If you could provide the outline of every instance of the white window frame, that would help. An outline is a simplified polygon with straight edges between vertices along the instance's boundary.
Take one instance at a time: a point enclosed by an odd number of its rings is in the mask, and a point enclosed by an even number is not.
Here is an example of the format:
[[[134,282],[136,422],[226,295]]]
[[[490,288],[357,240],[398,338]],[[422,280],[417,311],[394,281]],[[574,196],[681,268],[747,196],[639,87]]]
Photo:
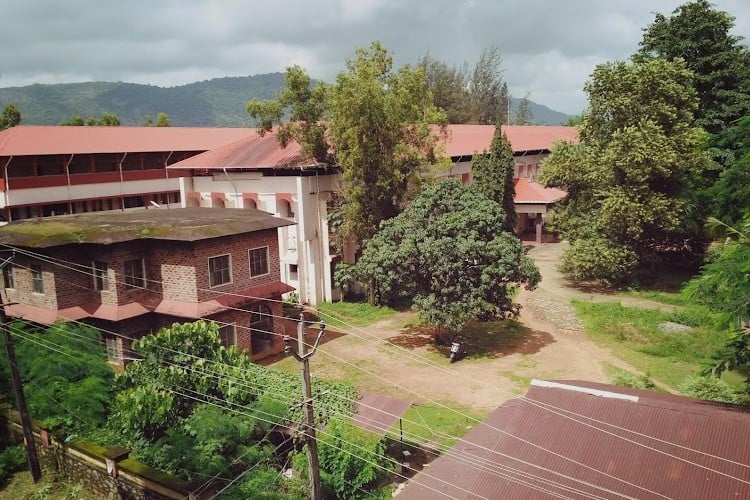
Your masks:
[[[217,333],[222,344],[226,348],[237,345],[237,336],[236,323],[230,323],[224,324],[216,323],[218,327],[218,331]],[[231,342],[229,346],[225,345],[222,338],[222,330],[231,328]]]
[[[208,271],[209,287],[214,288],[225,285],[233,283],[232,261],[232,257],[230,253],[225,254],[221,254],[209,257],[208,256],[207,263]],[[216,284],[212,283],[213,271],[211,267],[211,261],[222,257],[227,257],[228,261],[228,266],[229,280],[224,282],[218,283]]]
[[[131,287],[138,288],[146,288],[147,284],[146,267],[144,258],[138,258],[125,261],[124,266],[124,280],[125,284]],[[139,277],[129,274],[128,265],[137,261],[140,263],[141,276]],[[140,281],[140,284],[132,283],[129,281]]]
[[[110,288],[109,271],[109,267],[107,263],[102,261],[97,261],[93,260],[91,265],[94,290],[101,291],[108,291]],[[104,267],[100,269],[99,264]]]
[[[44,286],[43,271],[41,265],[33,264],[29,266],[32,288],[32,293],[39,294],[44,294]],[[38,270],[38,279],[34,277],[37,275]],[[37,290],[37,286],[40,288]]]
[[[270,273],[270,251],[269,246],[263,246],[252,248],[248,250],[248,266],[250,277],[253,278],[269,275]],[[253,274],[253,268],[252,253],[258,250],[265,250],[265,260],[266,268],[264,273],[257,274]]]

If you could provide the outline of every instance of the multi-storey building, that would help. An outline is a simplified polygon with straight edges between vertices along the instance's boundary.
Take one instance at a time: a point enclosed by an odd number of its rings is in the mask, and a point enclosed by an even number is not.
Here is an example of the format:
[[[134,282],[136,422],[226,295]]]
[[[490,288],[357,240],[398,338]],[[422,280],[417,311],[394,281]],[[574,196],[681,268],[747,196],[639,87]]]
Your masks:
[[[295,221],[296,225],[283,228],[278,232],[282,259],[282,279],[297,289],[302,302],[314,304],[338,298],[333,282],[333,268],[340,261],[353,262],[353,255],[338,255],[329,245],[328,215],[336,192],[340,190],[341,174],[336,166],[321,164],[304,156],[299,145],[293,142],[283,149],[273,132],[244,138],[169,166],[167,170],[181,172],[181,197],[185,206],[218,207],[254,207]],[[574,127],[508,126],[503,128],[513,147],[516,163],[516,210],[519,215],[519,228],[525,237],[541,242],[544,238],[543,224],[548,207],[566,194],[562,191],[543,187],[535,182],[540,163],[557,140],[577,141],[577,131]],[[460,178],[465,184],[471,182],[471,157],[489,149],[495,127],[484,125],[448,125],[448,137],[442,147],[451,161],[451,168],[435,175]]]
[[[106,210],[154,206],[180,206],[178,177],[165,170],[168,165],[252,134],[252,130],[239,128],[128,127],[17,126],[0,132],[0,221],[6,222],[28,218]]]
[[[237,345],[255,360],[283,351],[283,332],[281,295],[294,289],[279,280],[278,229],[292,223],[253,209],[244,210],[224,209],[210,210],[189,208],[117,212],[102,212],[16,221],[0,227],[0,255],[13,258],[3,269],[3,300],[7,316],[47,325],[59,321],[82,321],[102,329],[111,362],[120,364],[128,355],[131,340],[173,323],[205,319],[217,322],[224,345]]]

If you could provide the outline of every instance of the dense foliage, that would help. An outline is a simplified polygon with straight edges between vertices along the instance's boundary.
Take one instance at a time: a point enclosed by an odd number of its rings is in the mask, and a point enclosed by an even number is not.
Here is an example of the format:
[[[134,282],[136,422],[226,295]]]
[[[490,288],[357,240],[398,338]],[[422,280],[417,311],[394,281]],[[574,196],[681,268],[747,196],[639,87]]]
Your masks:
[[[75,115],[68,120],[60,123],[60,125],[67,126],[120,126],[120,121],[118,117],[110,113],[102,113],[99,118],[91,117],[84,121],[84,119],[79,115]]]
[[[504,216],[503,230],[512,233],[516,230],[517,216],[514,203],[515,191],[514,177],[515,173],[515,161],[512,148],[508,139],[499,126],[496,126],[489,152],[473,155],[471,168],[472,174],[472,180],[471,189],[502,206]]]
[[[695,114],[696,124],[712,134],[718,134],[739,118],[750,112],[750,51],[740,43],[741,37],[731,34],[735,19],[726,12],[718,10],[707,0],[694,0],[678,6],[669,17],[656,13],[654,22],[644,29],[640,55],[674,60],[681,59],[693,74],[692,85],[696,92],[699,104]]]
[[[7,104],[0,115],[0,130],[2,130],[21,124],[21,114],[18,108],[14,104],[10,103],[11,104]]]
[[[364,284],[374,283],[376,295],[383,304],[406,299],[411,301],[425,320],[433,324],[459,331],[469,319],[487,320],[516,315],[519,307],[511,300],[517,286],[535,287],[539,279],[539,271],[524,253],[523,245],[513,234],[504,231],[504,213],[499,205],[455,181],[438,182],[426,188],[403,213],[382,223],[377,234],[367,242],[360,260],[352,268],[344,267],[338,273],[339,282],[350,277]]]
[[[729,227],[714,219],[713,223],[715,228],[719,229],[723,228],[726,239],[721,245],[712,251],[700,274],[688,284],[687,291],[695,298],[713,309],[730,315],[733,320],[736,333],[728,344],[714,355],[712,369],[716,374],[720,374],[725,370],[745,370],[750,364],[750,336],[748,328],[750,324],[750,213],[747,213],[738,227]]]
[[[106,362],[106,355],[99,339],[99,333],[95,329],[80,325],[68,324],[53,325],[45,329],[40,329],[24,323],[17,322],[9,325],[12,330],[15,349],[22,380],[26,389],[26,398],[30,414],[53,431],[64,436],[74,433],[84,434],[100,427],[105,420],[112,402],[114,374]],[[10,380],[6,355],[3,349],[0,358],[0,375],[5,380]],[[15,400],[9,385],[2,384],[9,401]]]
[[[695,205],[693,186],[709,165],[708,155],[702,151],[706,139],[702,131],[693,125],[693,113],[697,105],[695,93],[690,84],[692,75],[682,63],[655,59],[632,63],[620,62],[598,65],[585,89],[589,96],[589,107],[579,128],[580,144],[563,143],[556,145],[543,165],[541,179],[546,185],[564,188],[569,194],[555,215],[555,227],[572,243],[563,260],[562,268],[577,280],[591,279],[617,283],[627,280],[640,265],[655,266],[667,259],[698,257],[702,252],[700,212]]]
[[[502,79],[502,58],[498,48],[491,45],[482,51],[472,70],[468,70],[468,64],[450,66],[444,62],[434,58],[428,52],[419,62],[418,66],[424,71],[427,85],[434,98],[435,105],[444,110],[449,123],[469,123],[484,124],[507,123],[508,103],[509,98],[507,85]]]
[[[346,61],[346,69],[338,74],[335,84],[328,86],[321,83],[311,88],[311,81],[303,69],[295,66],[287,69],[285,86],[274,101],[249,101],[247,109],[263,131],[279,123],[279,140],[283,146],[295,139],[308,155],[320,161],[330,161],[340,166],[343,172],[343,187],[340,222],[337,226],[339,241],[350,240],[362,241],[372,237],[381,221],[395,216],[418,190],[426,167],[437,162],[436,148],[438,135],[431,125],[445,122],[444,114],[435,107],[422,70],[405,66],[394,72],[391,55],[379,42],[375,42],[367,49],[357,49],[355,57]]]

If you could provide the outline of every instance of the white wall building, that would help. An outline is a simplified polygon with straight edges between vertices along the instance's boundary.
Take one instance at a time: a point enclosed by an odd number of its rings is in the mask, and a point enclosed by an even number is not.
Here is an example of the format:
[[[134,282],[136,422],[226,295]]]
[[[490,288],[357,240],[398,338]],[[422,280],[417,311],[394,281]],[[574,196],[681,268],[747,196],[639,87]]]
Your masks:
[[[298,290],[300,302],[312,304],[339,299],[333,285],[333,270],[342,257],[332,252],[329,241],[328,214],[331,199],[340,188],[341,177],[339,168],[305,158],[298,144],[293,143],[282,149],[273,133],[262,136],[256,134],[172,165],[167,169],[181,174],[180,191],[184,206],[243,208],[248,206],[294,220],[296,225],[278,229],[281,260],[281,279]],[[535,183],[539,164],[557,140],[577,141],[577,133],[574,127],[510,126],[503,128],[513,147],[516,158],[516,209],[519,214],[519,230],[528,231],[537,242],[543,242],[543,220],[549,205],[564,196],[563,191],[547,189]],[[489,149],[495,126],[477,125],[449,125],[445,153],[451,158],[454,167],[440,176],[458,177],[465,183],[471,182],[471,156]]]

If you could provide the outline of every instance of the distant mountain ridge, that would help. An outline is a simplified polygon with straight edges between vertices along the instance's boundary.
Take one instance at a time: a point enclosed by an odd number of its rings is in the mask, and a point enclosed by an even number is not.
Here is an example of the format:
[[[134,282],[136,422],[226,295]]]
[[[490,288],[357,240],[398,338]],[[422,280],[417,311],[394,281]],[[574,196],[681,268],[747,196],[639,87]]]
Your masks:
[[[123,125],[141,125],[146,114],[155,120],[158,112],[166,112],[174,126],[204,126],[237,127],[251,126],[251,120],[245,109],[245,104],[252,99],[272,99],[285,83],[283,73],[270,73],[243,77],[224,77],[167,88],[149,85],[120,82],[97,82],[54,84],[37,84],[21,87],[0,88],[0,109],[8,103],[14,103],[21,112],[23,125],[56,125],[77,115],[85,120],[106,113],[116,114]],[[564,122],[570,116],[530,101],[530,106],[535,123],[558,125]],[[511,116],[519,99],[511,98]]]

